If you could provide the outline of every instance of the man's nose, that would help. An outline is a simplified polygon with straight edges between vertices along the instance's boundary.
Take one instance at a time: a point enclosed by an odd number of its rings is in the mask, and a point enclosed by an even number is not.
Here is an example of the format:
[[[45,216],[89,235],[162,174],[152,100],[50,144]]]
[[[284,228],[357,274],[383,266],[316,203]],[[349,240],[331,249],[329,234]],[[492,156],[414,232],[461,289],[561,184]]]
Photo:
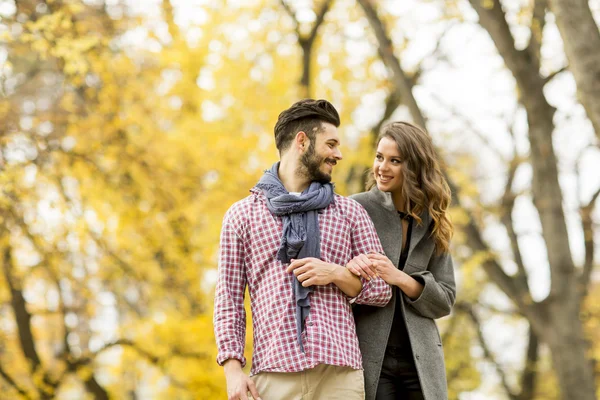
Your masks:
[[[342,160],[343,157],[341,152],[338,147],[336,147],[334,153],[334,158],[337,160]]]

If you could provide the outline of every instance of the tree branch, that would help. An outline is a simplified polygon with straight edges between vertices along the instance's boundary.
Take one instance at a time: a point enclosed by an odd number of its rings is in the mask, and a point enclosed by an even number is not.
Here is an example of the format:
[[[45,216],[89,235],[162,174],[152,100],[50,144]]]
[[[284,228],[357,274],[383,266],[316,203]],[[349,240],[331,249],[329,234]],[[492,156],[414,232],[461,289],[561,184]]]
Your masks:
[[[580,284],[583,289],[584,295],[587,294],[594,265],[595,252],[594,231],[593,218],[592,218],[596,202],[600,194],[600,188],[598,188],[587,205],[581,207],[580,212],[582,227],[584,235],[585,259],[583,269],[580,278]]]
[[[525,289],[529,292],[528,277],[524,264],[518,241],[518,237],[514,228],[514,223],[512,214],[517,196],[512,190],[512,186],[516,172],[522,161],[518,154],[514,131],[514,123],[509,130],[513,141],[513,157],[509,164],[508,176],[506,181],[504,193],[501,200],[501,210],[502,208],[501,220],[508,234],[510,242],[514,260],[518,268],[518,272],[516,278]]]
[[[383,24],[376,11],[372,0],[357,0],[363,9],[379,43],[379,53],[384,63],[392,73],[391,80],[402,102],[407,105],[415,123],[426,129],[426,120],[412,92],[412,87],[403,70],[398,59],[393,52],[393,44]],[[511,299],[527,314],[541,323],[539,319],[540,313],[536,312],[532,307],[533,302],[529,292],[521,285],[506,274],[490,250],[489,246],[485,243],[470,211],[463,208],[469,217],[469,221],[464,228],[470,247],[476,252],[483,252],[491,255],[482,265],[487,274],[499,287]],[[459,188],[449,176],[447,170],[443,171],[452,192],[452,202],[460,206]]]
[[[550,298],[557,299],[577,295],[574,279],[574,264],[569,246],[568,233],[563,206],[562,193],[558,178],[557,160],[552,143],[552,134],[554,130],[553,116],[556,110],[547,101],[543,91],[544,81],[540,74],[540,64],[529,52],[517,50],[500,0],[470,0],[470,3],[479,16],[480,25],[488,32],[498,51],[517,83],[521,102],[526,110],[529,125],[530,157],[533,173],[532,185],[533,201],[539,213],[551,274]]]
[[[119,339],[117,340],[106,344],[101,348],[92,354],[95,356],[115,346],[121,346],[130,347],[143,357],[153,364],[160,365],[169,357],[161,357],[143,349],[137,344],[131,340],[127,339]],[[176,348],[171,350],[171,354],[183,358],[189,358],[201,360],[206,360],[210,358],[209,354],[196,352],[183,352]]]
[[[300,80],[301,92],[301,97],[310,97],[311,69],[311,59],[313,47],[318,31],[324,20],[325,16],[331,5],[332,0],[325,0],[317,13],[316,20],[309,34],[305,37],[301,34],[298,20],[297,20],[293,11],[285,1],[286,0],[280,0],[280,2],[284,8],[291,17],[294,22],[294,26],[302,52],[302,75]]]
[[[17,325],[20,346],[26,359],[29,361],[31,374],[34,375],[39,371],[43,371],[43,385],[35,385],[42,399],[47,399],[51,397],[53,389],[57,386],[57,382],[52,381],[46,371],[44,371],[36,348],[31,327],[31,316],[26,307],[26,302],[19,284],[15,281],[12,269],[12,254],[10,246],[8,243],[3,252],[3,270],[5,279],[9,287],[11,300],[11,304]]]
[[[14,390],[18,392],[21,397],[28,400],[32,400],[32,397],[11,378],[8,374],[2,367],[0,364],[0,375]]]
[[[283,7],[290,17],[291,17],[294,24],[294,29],[300,41],[301,35],[299,27],[299,23],[295,15],[295,14],[288,4],[287,4],[285,0],[280,0],[280,2]]]
[[[402,68],[399,60],[394,53],[394,47],[392,42],[382,21],[379,17],[375,8],[373,0],[357,0],[362,8],[376,37],[379,44],[378,49],[379,54],[386,67],[391,70],[392,74],[391,80],[398,91],[403,103],[407,106],[415,123],[424,128],[426,127],[426,120],[412,92],[412,85],[410,80]]]
[[[457,304],[469,317],[475,327],[478,339],[483,351],[485,357],[494,367],[508,396],[512,400],[519,400],[518,397],[510,387],[505,372],[496,359],[493,353],[489,347],[482,332],[482,326],[478,316],[471,305],[466,303]]]
[[[544,85],[545,85],[555,78],[558,75],[569,70],[569,69],[568,65],[567,65],[551,73],[546,77],[544,79]]]
[[[502,162],[507,163],[506,158],[499,150],[496,145],[495,147],[484,134],[474,126],[473,122],[466,117],[466,116],[459,112],[457,108],[444,102],[436,93],[430,92],[429,94],[438,104],[442,106],[454,117],[462,122],[485,146],[489,150],[497,156]]]
[[[529,328],[528,343],[525,365],[521,377],[521,387],[519,395],[516,397],[520,400],[528,400],[534,398],[537,376],[537,365],[539,354],[539,342],[537,336],[531,327]]]
[[[312,46],[317,35],[318,30],[324,21],[325,16],[329,9],[332,3],[332,0],[325,0],[322,5],[317,14],[316,20],[313,26],[309,35],[305,40]]]
[[[541,63],[541,45],[543,37],[543,31],[545,24],[545,17],[548,6],[547,0],[535,0],[532,15],[530,27],[530,41],[527,50],[532,58],[539,66]]]

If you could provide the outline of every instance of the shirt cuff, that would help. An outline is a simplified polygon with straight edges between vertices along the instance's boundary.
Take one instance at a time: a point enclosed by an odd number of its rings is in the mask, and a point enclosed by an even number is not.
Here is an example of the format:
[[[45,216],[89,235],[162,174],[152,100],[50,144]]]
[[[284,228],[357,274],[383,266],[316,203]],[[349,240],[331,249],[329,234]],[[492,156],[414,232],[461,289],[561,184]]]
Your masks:
[[[229,351],[231,352],[224,352],[220,353],[217,357],[217,363],[221,366],[222,366],[224,362],[230,359],[236,359],[240,361],[242,369],[246,364],[246,359],[242,354],[235,352]]]

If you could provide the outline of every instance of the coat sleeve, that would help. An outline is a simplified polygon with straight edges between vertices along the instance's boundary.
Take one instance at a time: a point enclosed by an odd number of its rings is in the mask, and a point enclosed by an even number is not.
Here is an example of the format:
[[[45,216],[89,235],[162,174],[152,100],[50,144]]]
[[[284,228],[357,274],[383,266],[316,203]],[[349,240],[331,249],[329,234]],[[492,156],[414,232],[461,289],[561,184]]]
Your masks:
[[[423,291],[417,299],[413,300],[404,294],[405,302],[414,308],[421,316],[433,319],[440,318],[449,315],[455,302],[456,290],[453,262],[450,253],[446,252],[439,255],[435,255],[431,258],[428,266],[426,270],[408,274],[412,277],[424,285]]]

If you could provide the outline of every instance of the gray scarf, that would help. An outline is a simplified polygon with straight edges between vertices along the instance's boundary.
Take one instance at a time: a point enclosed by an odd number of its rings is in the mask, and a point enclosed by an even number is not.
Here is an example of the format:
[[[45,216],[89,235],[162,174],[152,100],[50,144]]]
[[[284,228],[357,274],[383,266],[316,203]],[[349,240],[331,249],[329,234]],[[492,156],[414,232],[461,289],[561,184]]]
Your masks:
[[[267,169],[255,187],[262,190],[267,200],[267,206],[271,214],[282,217],[283,227],[283,235],[281,244],[276,257],[283,263],[289,263],[291,259],[299,259],[307,257],[320,258],[320,236],[317,211],[328,207],[334,197],[332,185],[312,182],[306,190],[299,196],[291,194],[286,190],[278,176],[279,162],[275,162],[269,171]],[[296,304],[296,317],[298,342],[303,353],[304,349],[301,339],[301,333],[304,329],[305,319],[310,313],[310,299],[309,294],[313,291],[313,287],[303,287],[294,275],[292,286]]]

